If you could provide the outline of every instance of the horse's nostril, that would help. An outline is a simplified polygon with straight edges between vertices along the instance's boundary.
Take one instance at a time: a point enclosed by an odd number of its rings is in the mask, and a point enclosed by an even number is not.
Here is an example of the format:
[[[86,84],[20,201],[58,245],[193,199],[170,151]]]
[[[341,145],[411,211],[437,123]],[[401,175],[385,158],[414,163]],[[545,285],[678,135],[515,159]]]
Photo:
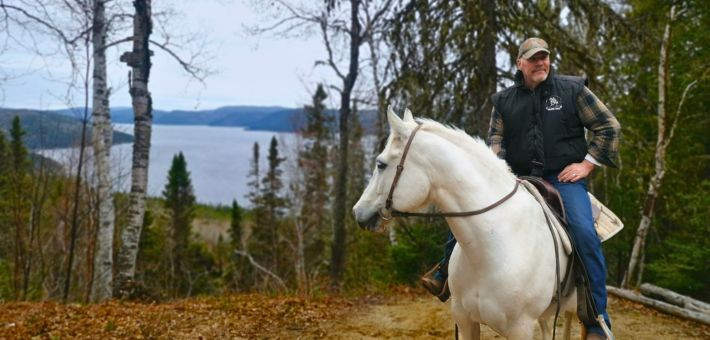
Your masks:
[[[373,214],[367,219],[358,219],[358,223],[361,228],[372,231],[372,230],[376,230],[379,220],[379,215],[377,214]]]

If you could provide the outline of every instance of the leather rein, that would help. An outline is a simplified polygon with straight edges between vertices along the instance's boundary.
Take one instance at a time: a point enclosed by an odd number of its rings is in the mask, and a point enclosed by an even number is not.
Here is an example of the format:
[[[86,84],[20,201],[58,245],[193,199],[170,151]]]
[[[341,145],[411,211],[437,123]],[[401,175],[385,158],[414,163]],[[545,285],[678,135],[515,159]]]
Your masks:
[[[379,214],[384,220],[388,220],[394,217],[406,217],[410,216],[423,217],[463,217],[477,215],[484,213],[497,207],[513,196],[516,192],[519,186],[520,180],[516,180],[514,189],[508,194],[496,202],[484,208],[472,211],[458,212],[423,213],[405,212],[392,209],[393,201],[393,194],[404,168],[403,166],[412,142],[416,134],[422,126],[422,123],[418,122],[416,127],[410,135],[404,148],[402,157],[397,167],[396,172],[385,203],[385,208],[380,210]]]

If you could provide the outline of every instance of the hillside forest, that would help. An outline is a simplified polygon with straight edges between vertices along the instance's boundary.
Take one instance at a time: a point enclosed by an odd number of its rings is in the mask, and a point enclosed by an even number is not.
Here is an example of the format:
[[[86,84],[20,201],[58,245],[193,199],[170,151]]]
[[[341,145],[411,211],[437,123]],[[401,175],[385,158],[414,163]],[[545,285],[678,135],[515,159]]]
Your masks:
[[[617,117],[622,127],[618,168],[598,167],[590,180],[590,191],[624,221],[625,229],[603,245],[608,269],[607,284],[632,288],[646,282],[703,300],[709,301],[710,217],[710,63],[710,2],[699,0],[671,1],[612,0],[512,0],[496,1],[376,0],[275,1],[261,9],[269,14],[263,27],[252,30],[252,34],[298,37],[299,32],[316,31],[330,53],[314,66],[329,69],[340,81],[308,90],[313,99],[303,105],[297,145],[283,145],[275,138],[267,145],[253,144],[252,157],[232,161],[249,163],[249,198],[226,207],[197,204],[190,176],[190,159],[176,153],[160,196],[146,196],[152,117],[150,70],[153,53],[169,53],[179,60],[175,69],[201,79],[210,75],[208,67],[191,64],[180,44],[161,44],[160,13],[151,12],[151,0],[36,1],[0,1],[0,36],[6,42],[29,36],[56,42],[52,48],[71,59],[79,77],[74,85],[86,87],[86,102],[79,128],[73,130],[78,162],[64,168],[33,154],[34,143],[45,131],[26,132],[22,121],[32,119],[28,112],[13,111],[0,130],[0,300],[98,302],[115,297],[152,301],[240,292],[294,293],[309,296],[333,292],[360,294],[382,291],[396,285],[418,285],[418,278],[442,257],[447,231],[443,218],[402,218],[381,234],[360,230],[350,212],[374,170],[374,159],[388,135],[385,113],[388,106],[459,127],[474,136],[486,137],[492,106],[489,95],[512,84],[518,47],[527,37],[540,36],[550,44],[553,72],[586,77],[589,87]],[[117,192],[108,166],[115,137],[111,128],[110,92],[106,80],[107,49],[120,49],[126,72],[130,70],[131,118],[135,128],[133,137],[121,141],[134,143],[130,192]],[[46,45],[22,45],[39,54]],[[364,111],[374,112],[375,119],[359,119]],[[298,160],[294,164],[284,162],[286,153]]]

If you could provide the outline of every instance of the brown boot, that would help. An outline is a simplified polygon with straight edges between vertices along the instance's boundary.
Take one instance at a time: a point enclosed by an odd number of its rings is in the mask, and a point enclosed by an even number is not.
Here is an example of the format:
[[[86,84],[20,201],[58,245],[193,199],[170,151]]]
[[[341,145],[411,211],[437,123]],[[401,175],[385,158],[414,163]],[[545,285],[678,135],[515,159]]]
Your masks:
[[[436,272],[439,271],[440,265],[438,264],[429,271],[422,277],[420,281],[426,290],[443,302],[447,301],[450,296],[450,292],[448,286],[448,280],[441,281],[436,278]]]

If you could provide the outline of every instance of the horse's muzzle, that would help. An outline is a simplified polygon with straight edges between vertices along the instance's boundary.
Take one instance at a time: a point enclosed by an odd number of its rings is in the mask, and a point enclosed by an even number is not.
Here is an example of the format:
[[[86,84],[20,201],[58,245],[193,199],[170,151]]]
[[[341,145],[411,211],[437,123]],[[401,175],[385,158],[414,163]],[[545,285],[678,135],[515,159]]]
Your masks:
[[[380,218],[379,214],[375,213],[369,218],[365,220],[358,220],[358,223],[361,228],[371,231],[377,231],[380,223]]]

